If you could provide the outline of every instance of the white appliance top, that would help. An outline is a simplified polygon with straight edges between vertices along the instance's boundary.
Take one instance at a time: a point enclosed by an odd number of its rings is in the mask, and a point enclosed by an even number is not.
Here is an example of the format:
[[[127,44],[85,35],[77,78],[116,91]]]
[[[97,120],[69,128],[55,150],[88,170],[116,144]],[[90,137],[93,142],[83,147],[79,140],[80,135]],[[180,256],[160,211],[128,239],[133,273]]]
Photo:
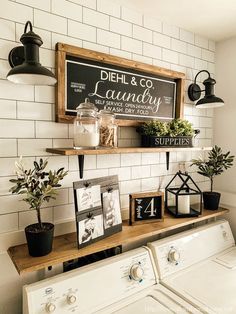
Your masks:
[[[23,313],[32,313],[36,314],[51,313],[79,313],[83,314],[87,313],[91,313],[113,303],[156,284],[157,281],[149,251],[143,247],[138,249],[128,252],[90,265],[43,280],[27,286],[23,287]]]
[[[159,277],[162,279],[170,275],[180,271],[198,263],[235,245],[234,239],[229,225],[227,221],[221,220],[216,222],[197,228],[169,237],[148,244],[149,248],[152,250],[155,262],[157,266]]]
[[[159,284],[155,286],[147,289],[121,301],[110,306],[100,311],[96,312],[96,314],[143,314],[147,313],[164,314],[171,314],[175,313],[182,314],[203,314],[200,311],[163,286]]]
[[[233,248],[224,252],[215,258],[215,260],[216,262],[229,268],[232,269],[236,268],[236,250],[234,246]]]
[[[236,250],[232,233],[227,221],[218,221],[198,228],[149,244],[154,254],[155,261],[157,265],[162,284],[186,300],[206,313],[219,313],[223,314],[236,313]]]
[[[155,270],[152,257],[148,248],[139,248],[90,265],[43,280],[23,287],[23,314],[44,314],[49,313],[60,314],[69,313],[86,314],[90,313],[105,314],[117,313],[118,314],[139,314],[150,313],[171,314],[176,313],[187,314],[191,313],[198,314],[200,313],[191,305],[158,283],[157,274]]]
[[[140,299],[139,299],[127,306],[122,307],[122,308],[117,311],[114,312],[117,314],[121,314],[140,313],[144,313],[148,311],[148,309],[153,311],[155,313],[171,313],[167,306],[163,305],[159,302],[157,302],[155,298],[151,295],[147,295]]]
[[[236,313],[236,257],[236,248],[234,247],[224,252],[223,255],[217,256],[202,262],[168,277],[163,280],[164,285],[180,295],[186,299],[186,298],[193,304],[210,313],[220,313],[225,314],[232,313]],[[226,256],[226,262],[229,258],[230,262],[229,265],[231,265],[231,257],[234,257],[233,268],[218,263],[218,259],[221,261],[222,256]]]

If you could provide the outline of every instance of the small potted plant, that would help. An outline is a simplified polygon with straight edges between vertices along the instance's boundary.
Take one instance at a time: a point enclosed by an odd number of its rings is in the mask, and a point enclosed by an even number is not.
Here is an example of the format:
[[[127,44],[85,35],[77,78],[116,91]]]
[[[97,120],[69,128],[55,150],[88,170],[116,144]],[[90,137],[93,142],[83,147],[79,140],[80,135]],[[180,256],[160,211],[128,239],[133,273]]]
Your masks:
[[[52,246],[54,227],[53,223],[42,222],[41,215],[41,207],[44,202],[49,202],[50,199],[54,199],[57,193],[55,188],[60,187],[59,181],[61,181],[67,174],[63,167],[56,171],[46,171],[45,169],[48,163],[47,160],[40,159],[39,162],[34,161],[34,165],[33,169],[26,170],[21,159],[20,161],[15,163],[17,178],[9,181],[15,184],[10,190],[13,194],[24,194],[27,196],[22,200],[26,202],[30,205],[30,209],[34,209],[36,212],[38,222],[27,226],[25,230],[29,253],[32,256],[43,256],[51,252]]]
[[[203,192],[203,201],[205,209],[213,210],[217,210],[219,206],[220,196],[221,194],[217,192],[213,192],[213,183],[214,177],[222,174],[226,170],[233,166],[234,156],[230,156],[230,152],[223,153],[221,148],[215,145],[212,150],[208,154],[208,158],[205,162],[202,158],[194,159],[193,158],[191,166],[194,165],[198,167],[198,173],[210,179],[210,191]]]
[[[195,133],[192,125],[189,121],[181,119],[174,119],[169,122],[164,122],[156,120],[151,121],[143,124],[137,131],[141,134],[141,145],[144,147],[166,147],[170,146],[179,147],[192,147],[192,138]]]

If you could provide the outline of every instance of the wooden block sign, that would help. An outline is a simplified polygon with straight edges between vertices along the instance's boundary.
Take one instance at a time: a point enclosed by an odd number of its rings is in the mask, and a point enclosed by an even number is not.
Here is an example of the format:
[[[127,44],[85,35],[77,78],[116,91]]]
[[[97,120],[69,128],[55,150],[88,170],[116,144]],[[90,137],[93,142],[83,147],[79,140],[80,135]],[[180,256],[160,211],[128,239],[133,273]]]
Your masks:
[[[72,122],[76,114],[76,107],[87,98],[100,110],[104,109],[109,110],[115,114],[119,125],[137,125],[141,122],[153,119],[159,119],[164,121],[182,117],[183,111],[184,79],[185,74],[151,65],[106,54],[90,50],[59,43],[56,45],[56,58],[57,64],[56,71],[58,83],[56,87],[56,120],[59,122]]]
[[[152,222],[157,221],[163,221],[164,213],[164,193],[160,192],[146,192],[142,193],[138,193],[130,194],[130,217],[129,224],[132,225],[136,225],[144,223]]]

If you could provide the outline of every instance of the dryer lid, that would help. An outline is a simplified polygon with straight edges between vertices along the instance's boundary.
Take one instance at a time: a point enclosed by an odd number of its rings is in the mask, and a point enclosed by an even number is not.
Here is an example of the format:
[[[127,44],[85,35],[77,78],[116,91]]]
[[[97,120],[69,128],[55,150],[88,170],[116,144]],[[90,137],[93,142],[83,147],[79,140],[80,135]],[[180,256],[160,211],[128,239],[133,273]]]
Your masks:
[[[215,258],[215,261],[220,264],[230,269],[236,268],[236,247],[234,247],[232,248],[226,252],[223,253]]]
[[[196,265],[195,265],[168,277],[163,280],[163,282],[168,288],[204,311],[208,313],[235,313],[236,305],[235,291],[236,287],[236,270],[227,268],[214,261],[216,260],[208,260]]]

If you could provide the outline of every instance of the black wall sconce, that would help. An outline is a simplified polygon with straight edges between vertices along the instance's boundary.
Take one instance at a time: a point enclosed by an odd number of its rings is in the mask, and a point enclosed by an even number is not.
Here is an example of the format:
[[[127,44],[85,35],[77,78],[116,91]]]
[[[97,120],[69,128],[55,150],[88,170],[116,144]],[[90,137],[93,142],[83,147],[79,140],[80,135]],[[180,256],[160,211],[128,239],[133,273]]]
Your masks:
[[[209,108],[220,107],[224,105],[224,101],[220,98],[215,96],[214,93],[214,86],[216,82],[212,77],[211,79],[210,73],[206,70],[200,70],[195,77],[194,82],[189,86],[188,91],[188,95],[190,99],[190,100],[194,101],[198,100],[196,106],[199,108]],[[196,80],[198,76],[201,72],[205,72],[208,74],[208,78],[203,81],[203,85],[206,86],[204,90],[201,90],[200,86],[196,83]],[[202,92],[203,92],[205,91],[205,96],[199,100],[198,99],[200,98]]]
[[[54,85],[57,81],[54,74],[49,70],[41,65],[39,61],[39,48],[43,43],[41,37],[33,32],[32,27],[32,23],[28,20],[25,25],[24,32],[20,39],[23,46],[19,46],[14,48],[10,51],[8,59],[9,63],[12,68],[7,75],[7,79],[12,82],[21,84],[40,85]],[[27,32],[28,25],[30,30]]]

